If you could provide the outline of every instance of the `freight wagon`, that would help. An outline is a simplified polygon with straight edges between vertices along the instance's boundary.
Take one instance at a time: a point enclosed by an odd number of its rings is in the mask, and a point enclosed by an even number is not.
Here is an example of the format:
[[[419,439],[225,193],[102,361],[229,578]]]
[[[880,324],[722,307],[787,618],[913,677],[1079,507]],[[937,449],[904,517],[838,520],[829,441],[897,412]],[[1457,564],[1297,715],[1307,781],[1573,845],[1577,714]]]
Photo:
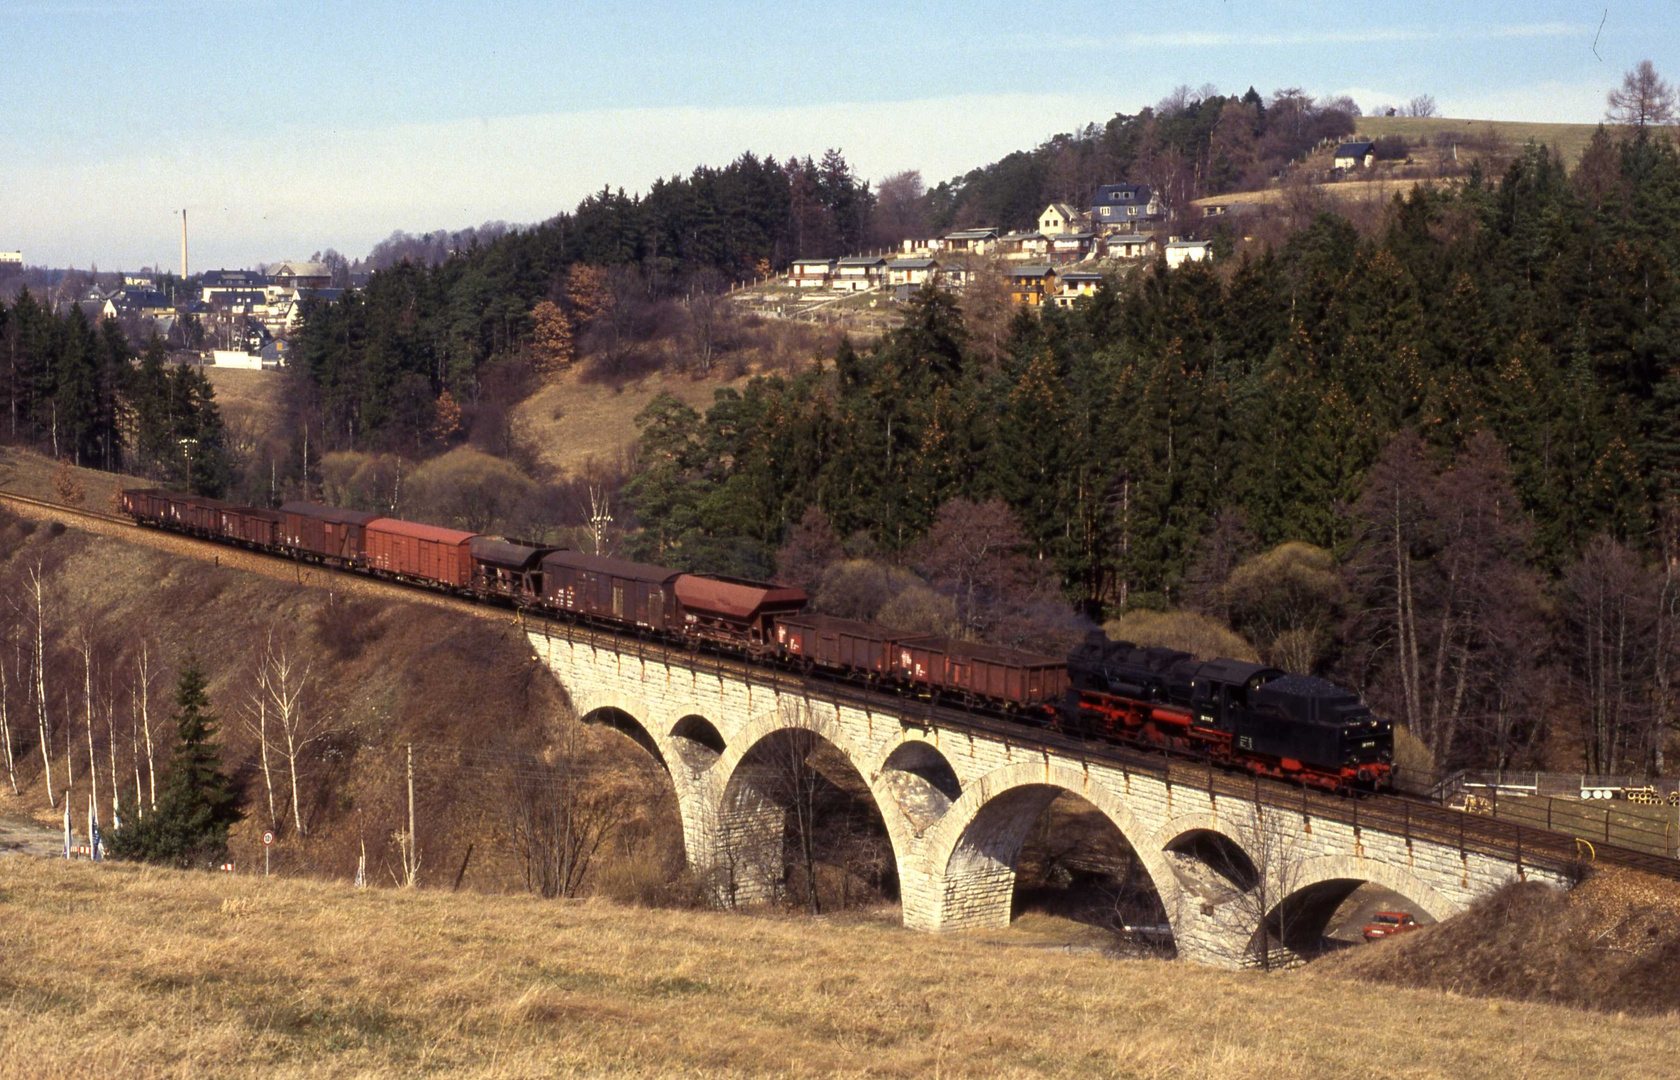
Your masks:
[[[754,652],[776,641],[773,625],[776,616],[801,612],[809,601],[803,589],[712,575],[683,574],[676,579],[675,591],[682,608],[685,632],[695,636],[734,645],[746,644]]]
[[[922,636],[899,640],[894,648],[893,676],[907,685],[939,695],[949,695],[970,702],[987,702],[1013,708],[1048,707],[1058,704],[1069,686],[1065,661],[1011,649],[963,641],[943,636]]]
[[[629,625],[661,632],[680,632],[681,616],[673,584],[682,574],[672,569],[561,549],[544,556],[540,563],[543,573],[542,598],[545,605],[559,611],[595,619],[616,621]]]
[[[348,510],[300,501],[284,503],[280,511],[284,519],[280,540],[280,546],[296,549],[318,559],[349,563],[360,559],[363,549],[363,528],[382,515],[371,512]]]
[[[468,587],[473,581],[471,542],[476,534],[436,526],[407,522],[392,518],[379,518],[363,525],[363,559],[366,566],[375,573],[428,584],[438,584],[459,589]]]
[[[470,541],[473,570],[473,588],[476,592],[517,600],[536,597],[541,593],[541,559],[559,549],[549,546],[539,546],[499,537],[477,536]]]
[[[860,675],[873,680],[888,675],[892,669],[892,649],[904,634],[874,624],[827,615],[799,614],[778,617],[775,623],[778,643],[787,657],[806,667],[817,667]]]

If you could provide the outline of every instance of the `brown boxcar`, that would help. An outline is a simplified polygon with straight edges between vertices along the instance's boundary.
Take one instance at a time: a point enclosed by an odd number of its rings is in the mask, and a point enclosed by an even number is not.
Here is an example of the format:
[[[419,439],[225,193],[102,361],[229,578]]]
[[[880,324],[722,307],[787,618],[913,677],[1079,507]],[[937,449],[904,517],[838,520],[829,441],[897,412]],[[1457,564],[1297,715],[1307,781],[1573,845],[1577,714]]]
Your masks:
[[[673,569],[625,561],[561,549],[542,558],[544,603],[558,610],[604,618],[661,631],[680,631],[680,609],[672,584],[682,573]]]
[[[138,520],[159,524],[168,520],[168,509],[170,505],[170,493],[159,489],[124,489],[120,496],[122,511]]]
[[[684,574],[676,581],[676,595],[682,606],[685,622],[685,632],[734,643],[766,644],[774,641],[773,621],[777,615],[795,614],[803,610],[809,599],[801,588],[709,575]]]
[[[923,686],[948,694],[1018,706],[1053,705],[1062,698],[1069,684],[1065,661],[1011,649],[934,636],[901,639],[894,647],[894,675],[913,686]]]
[[[883,676],[892,670],[892,647],[906,634],[878,625],[826,615],[800,614],[779,616],[775,620],[776,641],[790,659],[802,659],[815,666]]]
[[[551,546],[541,546],[499,537],[477,536],[470,543],[473,566],[473,587],[483,593],[518,598],[535,597],[540,591],[541,559],[558,548]]]
[[[280,512],[253,507],[232,507],[221,511],[221,535],[228,539],[260,547],[277,547],[284,522],[284,516]]]
[[[476,534],[430,525],[408,522],[390,518],[379,518],[363,526],[363,558],[369,569],[401,577],[455,587],[467,587],[472,581],[472,561],[470,545]]]
[[[284,518],[279,541],[281,545],[326,558],[347,561],[359,560],[364,550],[363,527],[381,516],[375,513],[343,509],[299,501],[284,503],[280,511]]]

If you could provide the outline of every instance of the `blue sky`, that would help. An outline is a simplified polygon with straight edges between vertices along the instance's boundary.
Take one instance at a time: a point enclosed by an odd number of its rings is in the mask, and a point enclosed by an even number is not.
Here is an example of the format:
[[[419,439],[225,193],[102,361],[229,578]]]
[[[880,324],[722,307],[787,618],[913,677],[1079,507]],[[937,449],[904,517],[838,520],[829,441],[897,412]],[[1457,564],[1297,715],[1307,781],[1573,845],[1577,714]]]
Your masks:
[[[917,167],[933,182],[1080,124],[1153,103],[1178,84],[1351,95],[1367,110],[1430,92],[1447,116],[1591,122],[1601,116],[1604,91],[1641,58],[1680,82],[1680,2],[1629,3],[1247,3],[1237,0],[1051,6],[983,3],[665,4],[441,4],[0,0],[0,248],[21,248],[30,264],[118,267],[177,263],[175,208],[189,207],[196,268],[249,265],[336,247],[355,258],[388,232],[545,218],[605,183],[634,190],[699,163],[723,163],[746,149],[783,156],[839,146],[866,177]]]

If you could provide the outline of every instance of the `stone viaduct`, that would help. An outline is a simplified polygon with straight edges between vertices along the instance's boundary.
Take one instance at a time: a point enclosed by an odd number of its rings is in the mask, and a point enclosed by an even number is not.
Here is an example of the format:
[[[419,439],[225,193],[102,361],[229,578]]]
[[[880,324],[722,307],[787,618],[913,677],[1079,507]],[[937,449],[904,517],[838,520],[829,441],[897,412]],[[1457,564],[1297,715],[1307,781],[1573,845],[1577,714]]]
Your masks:
[[[1462,820],[1473,816],[1437,808],[1433,822],[1417,821],[1395,800],[1343,800],[1197,767],[1202,782],[1186,782],[1159,758],[1092,755],[1052,747],[1025,727],[1017,739],[995,721],[988,730],[938,721],[919,703],[857,692],[833,693],[793,675],[532,620],[524,627],[534,650],[566,689],[579,718],[619,727],[658,759],[674,784],[690,866],[713,882],[725,904],[768,899],[783,873],[782,845],[786,811],[763,781],[765,753],[797,731],[828,742],[857,771],[880,811],[896,860],[905,926],[931,932],[1003,927],[1010,922],[1016,860],[1030,829],[1053,799],[1069,791],[1101,812],[1131,847],[1166,911],[1180,957],[1229,967],[1252,964],[1264,939],[1273,952],[1316,942],[1333,911],[1360,883],[1375,882],[1406,897],[1416,910],[1440,920],[1514,877],[1566,885],[1565,861],[1518,845],[1466,842]]]

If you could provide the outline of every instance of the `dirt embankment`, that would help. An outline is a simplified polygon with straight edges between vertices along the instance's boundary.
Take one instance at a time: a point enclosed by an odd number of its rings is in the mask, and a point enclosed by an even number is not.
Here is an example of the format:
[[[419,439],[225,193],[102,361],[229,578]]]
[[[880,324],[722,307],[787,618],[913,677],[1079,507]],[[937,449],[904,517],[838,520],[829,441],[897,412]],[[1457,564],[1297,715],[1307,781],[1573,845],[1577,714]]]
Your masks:
[[[1631,1014],[1665,1014],[1680,1011],[1680,981],[1674,974],[1680,964],[1680,884],[1622,869],[1597,872],[1569,893],[1535,883],[1512,883],[1454,919],[1372,947],[1351,950],[1321,962],[1319,969],[1328,974],[1408,987],[1443,990],[1466,995],[1545,1002]]]
[[[608,877],[642,864],[668,865],[679,831],[669,790],[627,739],[573,722],[563,689],[536,661],[514,621],[471,618],[443,606],[347,592],[320,574],[317,585],[297,584],[0,511],[0,597],[0,660],[21,795],[0,775],[0,815],[58,824],[69,778],[79,834],[89,791],[86,683],[92,684],[94,742],[102,816],[109,813],[113,741],[120,789],[131,796],[137,757],[143,778],[148,774],[143,749],[136,755],[140,657],[150,657],[149,713],[155,742],[166,746],[175,669],[193,654],[207,673],[227,762],[244,786],[246,819],[233,831],[231,854],[240,867],[262,865],[261,832],[275,829],[274,866],[287,873],[351,876],[365,844],[369,875],[388,884],[400,861],[392,835],[406,826],[406,751],[413,743],[423,882],[499,892],[524,888],[526,870],[513,855],[517,797],[526,762],[555,760],[557,745],[589,776],[610,776],[637,791],[596,869]],[[315,737],[300,754],[299,813],[292,810],[290,775],[271,719],[269,775],[276,793],[272,818],[257,731],[257,672],[271,642],[307,674],[302,704]],[[35,614],[31,575],[40,569],[55,810],[46,797],[37,715],[30,693]]]

